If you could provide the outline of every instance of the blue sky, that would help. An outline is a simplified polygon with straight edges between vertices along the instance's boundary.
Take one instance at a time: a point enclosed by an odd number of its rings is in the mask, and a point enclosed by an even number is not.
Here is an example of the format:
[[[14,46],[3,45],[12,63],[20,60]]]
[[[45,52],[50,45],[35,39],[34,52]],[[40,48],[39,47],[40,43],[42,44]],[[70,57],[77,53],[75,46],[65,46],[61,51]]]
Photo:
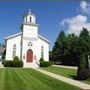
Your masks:
[[[14,34],[18,32],[20,32],[20,26],[23,19],[23,14],[28,11],[29,7],[33,13],[37,16],[37,23],[40,25],[39,30],[39,34],[40,34],[45,37],[49,40],[51,41],[50,50],[51,50],[58,35],[61,30],[67,31],[66,30],[68,29],[64,28],[64,30],[60,24],[64,19],[73,17],[78,15],[81,13],[78,10],[80,4],[79,0],[77,1],[78,0],[73,1],[69,0],[70,1],[66,1],[60,0],[62,1],[56,1],[58,2],[52,1],[54,2],[47,2],[49,1],[45,2],[46,1],[42,2],[41,1],[37,2],[28,2],[30,1],[24,2],[26,1],[22,2],[0,2],[0,43],[4,43],[4,38],[7,36]]]

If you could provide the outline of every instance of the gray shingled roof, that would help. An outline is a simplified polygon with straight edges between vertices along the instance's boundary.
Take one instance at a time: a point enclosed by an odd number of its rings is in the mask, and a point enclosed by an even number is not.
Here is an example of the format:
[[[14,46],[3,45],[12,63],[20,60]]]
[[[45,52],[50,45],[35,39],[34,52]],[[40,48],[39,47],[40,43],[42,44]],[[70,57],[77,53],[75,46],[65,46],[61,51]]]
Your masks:
[[[2,55],[5,50],[5,48],[1,47],[0,48],[0,55],[1,53]]]

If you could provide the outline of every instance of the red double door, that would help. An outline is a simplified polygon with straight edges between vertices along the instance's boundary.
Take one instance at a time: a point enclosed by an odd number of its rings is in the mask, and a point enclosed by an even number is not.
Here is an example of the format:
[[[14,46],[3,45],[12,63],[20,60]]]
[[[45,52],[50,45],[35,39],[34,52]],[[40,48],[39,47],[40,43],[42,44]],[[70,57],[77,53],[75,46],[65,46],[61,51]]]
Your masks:
[[[27,62],[33,62],[33,52],[30,48],[27,52]]]

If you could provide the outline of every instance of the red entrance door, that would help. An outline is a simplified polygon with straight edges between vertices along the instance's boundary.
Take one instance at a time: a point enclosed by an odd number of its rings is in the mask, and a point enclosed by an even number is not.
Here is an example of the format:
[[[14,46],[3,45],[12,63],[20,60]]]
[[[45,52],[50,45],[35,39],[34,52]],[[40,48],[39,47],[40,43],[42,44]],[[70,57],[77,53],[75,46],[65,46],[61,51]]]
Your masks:
[[[27,52],[27,62],[33,62],[33,52],[30,48]]]

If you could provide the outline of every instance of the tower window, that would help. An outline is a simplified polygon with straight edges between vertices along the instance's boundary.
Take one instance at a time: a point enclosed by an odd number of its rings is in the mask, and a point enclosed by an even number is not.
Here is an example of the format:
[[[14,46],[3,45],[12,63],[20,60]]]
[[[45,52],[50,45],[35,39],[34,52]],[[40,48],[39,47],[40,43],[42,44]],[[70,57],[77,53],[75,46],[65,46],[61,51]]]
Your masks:
[[[30,23],[32,20],[31,19],[33,18],[30,17]]]

